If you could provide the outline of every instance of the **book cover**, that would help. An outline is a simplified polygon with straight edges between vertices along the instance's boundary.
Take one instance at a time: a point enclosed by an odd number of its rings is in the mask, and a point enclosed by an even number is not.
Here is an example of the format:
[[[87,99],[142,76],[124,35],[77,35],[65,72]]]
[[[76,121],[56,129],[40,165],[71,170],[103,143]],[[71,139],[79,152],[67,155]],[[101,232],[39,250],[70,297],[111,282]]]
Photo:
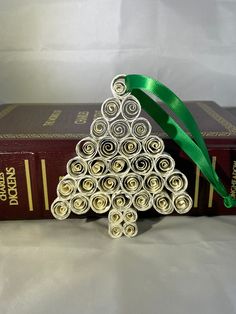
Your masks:
[[[90,126],[93,120],[100,115],[100,104],[9,104],[0,106],[0,219],[34,219],[51,218],[50,205],[56,196],[56,188],[59,181],[66,173],[66,164],[69,159],[75,156],[75,146],[80,139],[89,135]],[[207,101],[190,101],[185,103],[197,121],[210,153],[213,165],[233,197],[236,193],[236,118],[230,113],[213,102]],[[166,149],[176,160],[176,167],[188,176],[189,184],[188,191],[192,197],[194,202],[190,215],[234,214],[234,209],[228,209],[224,208],[222,199],[214,192],[211,186],[201,174],[195,165],[176,145],[144,111],[143,117],[148,117],[153,129],[153,133],[163,138],[165,142]]]

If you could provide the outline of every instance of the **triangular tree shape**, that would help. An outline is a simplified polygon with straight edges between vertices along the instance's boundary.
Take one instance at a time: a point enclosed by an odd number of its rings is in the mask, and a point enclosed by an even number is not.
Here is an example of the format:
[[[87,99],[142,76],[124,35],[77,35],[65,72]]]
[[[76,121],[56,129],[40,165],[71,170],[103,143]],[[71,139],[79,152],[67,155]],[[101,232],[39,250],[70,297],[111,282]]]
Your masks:
[[[166,215],[171,214],[174,210],[181,214],[188,212],[192,206],[192,199],[186,192],[188,182],[186,176],[175,168],[175,161],[170,155],[164,152],[164,144],[161,138],[155,135],[151,135],[151,126],[147,119],[140,117],[141,107],[137,99],[126,92],[124,75],[119,75],[113,79],[111,86],[114,97],[108,99],[102,104],[101,111],[102,116],[93,121],[90,128],[90,137],[83,138],[76,146],[76,156],[67,162],[67,174],[59,183],[57,189],[58,196],[51,206],[51,211],[54,217],[60,220],[66,219],[70,215],[71,211],[79,215],[84,214],[90,210],[100,214],[108,212],[108,232],[114,238],[118,238],[123,234],[129,237],[135,236],[138,231],[137,225],[138,211],[145,211],[153,207],[158,213]]]

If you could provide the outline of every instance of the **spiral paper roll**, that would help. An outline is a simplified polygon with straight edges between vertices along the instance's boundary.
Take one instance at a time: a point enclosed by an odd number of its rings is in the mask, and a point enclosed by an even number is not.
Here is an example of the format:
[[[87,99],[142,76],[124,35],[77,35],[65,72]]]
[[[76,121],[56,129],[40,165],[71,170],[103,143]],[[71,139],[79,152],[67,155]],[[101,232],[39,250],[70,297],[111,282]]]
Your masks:
[[[64,200],[67,200],[71,198],[76,192],[76,190],[77,188],[75,179],[67,175],[59,182],[57,189],[57,195]]]
[[[153,202],[153,206],[156,211],[161,214],[166,215],[167,215],[172,213],[174,209],[172,201],[168,194],[166,192],[162,192],[154,196]]]
[[[91,125],[90,130],[91,136],[95,138],[95,139],[99,139],[102,138],[107,135],[108,131],[108,124],[106,120],[102,117],[94,120]]]
[[[101,156],[105,158],[110,159],[114,157],[118,152],[119,148],[119,144],[118,143],[114,138],[110,137],[105,137],[99,141],[99,146],[98,150],[100,155]]]
[[[144,118],[138,118],[133,121],[131,125],[131,134],[136,138],[140,140],[144,140],[145,139],[150,135],[151,131],[151,126],[148,120]]]
[[[97,213],[100,214],[107,212],[110,209],[111,203],[110,197],[105,193],[100,192],[96,192],[91,196],[90,203],[92,210]]]
[[[187,193],[183,192],[184,193],[174,194],[173,197],[173,202],[176,212],[180,214],[184,214],[188,212],[192,207],[193,203],[192,199]]]
[[[154,162],[152,157],[151,157],[147,154],[141,154],[135,157],[131,160],[131,169],[132,169],[134,173],[139,173],[137,174],[145,175],[152,171]]]
[[[88,170],[90,175],[96,177],[101,177],[101,176],[106,174],[108,170],[108,163],[103,158],[97,157],[90,161],[89,160],[88,166]]]
[[[132,194],[136,193],[142,188],[143,180],[141,176],[133,173],[129,173],[124,177],[122,178],[121,183],[122,181],[122,186],[125,192]]]
[[[155,172],[151,172],[151,173],[146,176],[145,176],[144,180],[144,184],[143,185],[145,190],[146,190],[151,193],[157,193],[161,192],[164,186],[164,181],[162,177]]]
[[[120,155],[116,155],[111,161],[109,167],[109,169],[111,172],[120,176],[127,174],[130,169],[130,164],[129,160],[125,157]]]
[[[166,177],[166,181],[165,184],[166,188],[172,192],[176,193],[185,191],[188,185],[188,181],[185,175],[179,171],[178,170],[174,170],[171,174]]]
[[[90,195],[96,191],[98,185],[97,181],[94,177],[87,175],[86,175],[78,181],[78,188],[80,192],[86,194],[86,195]]]
[[[120,98],[121,98],[128,94],[127,91],[127,89],[125,83],[125,75],[123,74],[121,74],[115,77],[114,78],[111,83],[111,90],[114,96]]]
[[[141,191],[134,195],[133,198],[133,205],[137,210],[141,211],[145,211],[151,208],[152,206],[152,196],[147,191],[141,190]]]
[[[63,220],[69,217],[69,216],[71,212],[70,206],[68,202],[64,200],[62,200],[58,198],[57,197],[51,205],[51,212],[54,217],[59,220]]]
[[[76,146],[76,152],[78,156],[82,157],[82,158],[87,160],[92,158],[96,155],[98,148],[98,146],[95,140],[89,137],[87,137],[79,141],[79,142]]]
[[[166,154],[162,154],[161,156],[157,157],[155,164],[155,168],[157,172],[164,176],[166,176],[170,174],[174,169],[175,165],[175,161],[174,160],[170,155]]]
[[[141,107],[139,101],[132,95],[128,95],[127,97],[123,99],[121,109],[121,113],[124,118],[130,121],[132,121],[139,117],[141,111]]]
[[[123,226],[123,232],[125,236],[131,238],[136,236],[138,232],[138,228],[136,223],[128,223],[130,222],[126,223]]]
[[[108,218],[108,222],[112,224],[119,224],[123,222],[123,216],[122,212],[116,209],[112,209],[109,211]]]
[[[145,211],[153,207],[157,212],[165,215],[170,214],[175,210],[180,214],[188,212],[192,206],[193,201],[185,191],[188,184],[186,176],[175,168],[175,161],[170,155],[164,152],[164,144],[162,139],[155,135],[151,135],[151,126],[148,120],[140,116],[141,106],[138,99],[127,91],[125,74],[121,74],[112,79],[111,89],[114,96],[104,101],[101,107],[101,117],[95,119],[90,125],[90,136],[80,140],[76,147],[77,156],[69,160],[67,164],[67,174],[59,183],[57,187],[57,199],[51,204],[51,211],[54,217],[61,220],[67,218],[71,212],[80,215],[87,213],[90,209],[99,215],[109,211],[108,218],[109,225],[108,232],[112,238],[118,238],[124,235],[131,238],[137,234],[138,230],[136,223],[139,211]],[[129,77],[127,82],[130,89]]]
[[[71,175],[72,177],[77,178],[83,175],[87,172],[87,164],[84,160],[79,157],[76,157],[68,161],[67,166],[67,173]]]
[[[109,224],[108,233],[111,237],[117,239],[115,238],[120,238],[123,234],[123,226],[120,224]]]
[[[115,175],[109,174],[100,178],[99,182],[98,183],[99,189],[103,192],[111,194],[112,193],[116,192],[119,188],[120,184],[119,177]]]
[[[80,215],[87,213],[90,207],[90,203],[88,197],[80,193],[76,193],[72,199],[71,198],[70,205],[71,209],[75,214]]]
[[[116,98],[109,98],[103,103],[101,108],[101,112],[103,116],[106,120],[111,121],[118,117],[120,113],[121,109],[121,105],[119,100]]]
[[[158,157],[157,156],[162,154],[164,150],[164,143],[162,139],[157,136],[153,135],[151,135],[145,140],[144,145],[144,151],[148,154],[149,154],[154,157]]]
[[[110,127],[109,128],[109,134],[113,137],[119,140],[125,138],[130,135],[130,127],[127,121],[123,119],[118,119],[111,123]]]
[[[141,148],[141,143],[136,139],[132,137],[129,137],[120,142],[120,154],[125,156],[129,158],[137,155],[140,153],[142,146]]]
[[[137,221],[138,217],[136,210],[130,208],[130,209],[125,210],[123,214],[125,224],[126,223],[133,223]]]
[[[112,207],[121,211],[122,211],[130,207],[132,203],[132,199],[131,195],[126,193],[120,192],[118,192],[112,196]]]

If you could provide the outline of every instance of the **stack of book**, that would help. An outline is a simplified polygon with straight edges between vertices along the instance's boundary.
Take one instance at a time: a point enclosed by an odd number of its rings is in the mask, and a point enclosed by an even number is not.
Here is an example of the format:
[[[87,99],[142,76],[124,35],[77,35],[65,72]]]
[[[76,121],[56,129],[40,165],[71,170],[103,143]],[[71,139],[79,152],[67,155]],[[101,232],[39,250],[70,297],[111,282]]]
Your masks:
[[[89,135],[91,122],[100,115],[100,104],[9,104],[0,106],[0,220],[15,219],[36,219],[53,218],[49,208],[56,196],[56,190],[58,183],[66,173],[66,167],[67,161],[75,156],[75,148],[78,141]],[[235,198],[236,190],[236,118],[226,110],[211,101],[190,101],[185,103],[197,121],[210,153],[213,165],[231,195]],[[195,165],[159,127],[146,113],[142,111],[142,116],[148,118],[152,127],[152,133],[162,138],[165,144],[165,150],[176,160],[176,168],[185,173],[189,181],[188,192],[193,199],[193,207],[188,215],[209,215],[234,214],[234,209],[228,209],[224,207],[222,199],[215,193],[212,187],[202,175]],[[158,215],[156,210],[148,214]]]

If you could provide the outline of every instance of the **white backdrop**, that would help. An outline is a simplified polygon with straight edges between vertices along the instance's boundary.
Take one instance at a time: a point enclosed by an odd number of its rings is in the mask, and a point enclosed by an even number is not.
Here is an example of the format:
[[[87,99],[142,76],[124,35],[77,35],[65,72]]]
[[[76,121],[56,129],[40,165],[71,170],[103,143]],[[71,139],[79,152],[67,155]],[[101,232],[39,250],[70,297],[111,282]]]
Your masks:
[[[171,88],[183,99],[212,99],[224,106],[236,106],[236,1],[217,0],[76,0],[0,0],[0,102],[100,102],[110,95],[110,82],[113,76],[119,73],[140,73],[156,77]]]

